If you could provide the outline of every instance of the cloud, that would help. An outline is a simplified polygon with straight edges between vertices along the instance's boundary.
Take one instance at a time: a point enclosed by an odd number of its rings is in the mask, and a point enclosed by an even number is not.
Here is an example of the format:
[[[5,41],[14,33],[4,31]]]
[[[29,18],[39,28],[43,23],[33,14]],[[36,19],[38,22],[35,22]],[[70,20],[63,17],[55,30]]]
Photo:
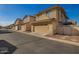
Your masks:
[[[9,19],[12,19],[10,18],[9,18],[5,16],[0,16],[0,26],[5,26],[13,23],[13,21]]]
[[[0,26],[6,26],[12,24],[14,22],[8,21],[0,21]]]

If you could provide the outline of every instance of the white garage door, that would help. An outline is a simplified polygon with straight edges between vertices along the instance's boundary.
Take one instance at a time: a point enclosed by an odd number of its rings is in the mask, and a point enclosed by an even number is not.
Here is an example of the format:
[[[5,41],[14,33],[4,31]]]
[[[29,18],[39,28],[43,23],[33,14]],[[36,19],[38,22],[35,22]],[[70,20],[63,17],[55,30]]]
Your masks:
[[[18,26],[15,26],[15,30],[18,30]]]

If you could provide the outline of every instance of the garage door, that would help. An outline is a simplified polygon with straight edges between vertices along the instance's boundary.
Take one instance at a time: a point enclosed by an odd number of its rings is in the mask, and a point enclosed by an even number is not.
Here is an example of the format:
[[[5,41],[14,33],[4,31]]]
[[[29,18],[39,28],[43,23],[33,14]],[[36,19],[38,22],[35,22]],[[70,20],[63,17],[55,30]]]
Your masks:
[[[18,30],[18,26],[15,26],[15,30]]]
[[[35,29],[34,29],[36,33],[43,34],[44,34],[44,35],[49,33],[49,27],[47,26],[35,26]]]
[[[21,28],[22,31],[26,31],[26,25],[22,25]]]

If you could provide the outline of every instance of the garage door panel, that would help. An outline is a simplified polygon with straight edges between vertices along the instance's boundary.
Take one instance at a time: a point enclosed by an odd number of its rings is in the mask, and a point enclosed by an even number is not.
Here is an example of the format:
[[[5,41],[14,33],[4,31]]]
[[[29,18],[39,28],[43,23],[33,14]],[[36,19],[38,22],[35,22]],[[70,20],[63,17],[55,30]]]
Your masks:
[[[35,32],[41,34],[47,34],[49,31],[49,27],[47,26],[35,26]]]
[[[22,25],[21,28],[22,31],[26,31],[26,25]]]

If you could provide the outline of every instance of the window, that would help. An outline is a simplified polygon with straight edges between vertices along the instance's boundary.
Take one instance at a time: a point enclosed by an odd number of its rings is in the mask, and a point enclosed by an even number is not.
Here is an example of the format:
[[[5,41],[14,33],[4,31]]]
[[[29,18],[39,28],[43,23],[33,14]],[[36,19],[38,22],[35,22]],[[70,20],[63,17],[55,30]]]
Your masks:
[[[51,17],[51,12],[47,12],[46,16],[47,15],[50,19]]]

